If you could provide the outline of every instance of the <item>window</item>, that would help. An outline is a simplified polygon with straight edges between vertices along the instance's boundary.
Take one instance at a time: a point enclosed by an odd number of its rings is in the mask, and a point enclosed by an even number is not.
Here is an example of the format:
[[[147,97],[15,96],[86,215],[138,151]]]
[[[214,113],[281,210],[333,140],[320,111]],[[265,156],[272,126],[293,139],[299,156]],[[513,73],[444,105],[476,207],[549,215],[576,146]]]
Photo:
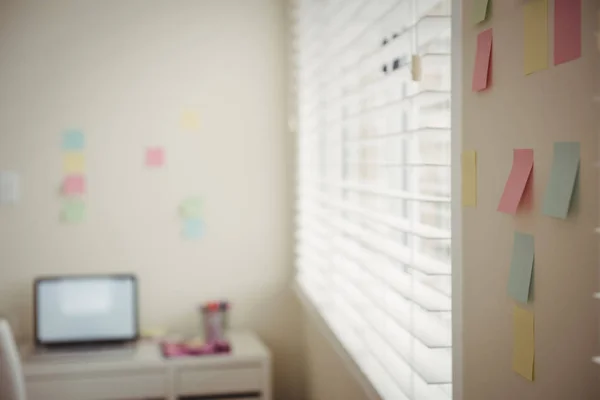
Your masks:
[[[297,283],[383,399],[393,400],[447,400],[452,398],[450,220],[450,100],[451,2],[447,0],[297,0],[294,7],[295,27],[294,44],[298,132]]]

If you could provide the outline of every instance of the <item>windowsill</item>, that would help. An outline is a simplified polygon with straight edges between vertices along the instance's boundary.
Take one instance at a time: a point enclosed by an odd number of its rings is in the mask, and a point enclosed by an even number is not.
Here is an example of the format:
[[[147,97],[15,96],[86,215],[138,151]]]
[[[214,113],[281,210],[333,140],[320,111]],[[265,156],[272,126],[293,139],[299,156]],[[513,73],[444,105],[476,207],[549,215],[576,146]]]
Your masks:
[[[331,329],[311,301],[304,292],[302,288],[297,283],[293,283],[293,288],[294,292],[300,301],[306,313],[316,325],[319,331],[327,340],[355,380],[356,380],[363,389],[369,400],[380,400],[381,398],[371,383],[345,349],[341,342],[337,338]]]

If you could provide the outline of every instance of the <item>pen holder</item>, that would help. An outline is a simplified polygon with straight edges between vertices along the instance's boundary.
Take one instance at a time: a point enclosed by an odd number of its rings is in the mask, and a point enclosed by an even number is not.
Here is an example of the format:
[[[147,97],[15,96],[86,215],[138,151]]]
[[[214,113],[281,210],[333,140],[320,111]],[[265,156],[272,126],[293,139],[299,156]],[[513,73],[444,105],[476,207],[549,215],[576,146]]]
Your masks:
[[[224,340],[225,338],[225,332],[227,328],[228,312],[229,307],[227,303],[209,303],[208,305],[201,307],[202,321],[202,325],[204,337],[204,341],[207,343],[212,343]]]

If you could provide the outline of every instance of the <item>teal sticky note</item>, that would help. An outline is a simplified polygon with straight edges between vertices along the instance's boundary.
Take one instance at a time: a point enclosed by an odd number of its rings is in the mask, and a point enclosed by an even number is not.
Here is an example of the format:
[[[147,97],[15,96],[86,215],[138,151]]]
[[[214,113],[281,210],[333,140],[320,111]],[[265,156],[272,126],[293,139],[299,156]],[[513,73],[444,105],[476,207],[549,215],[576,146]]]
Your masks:
[[[83,150],[85,146],[85,138],[83,132],[79,130],[69,130],[63,133],[62,146],[63,150]]]
[[[183,232],[183,236],[188,239],[197,239],[202,237],[204,230],[202,221],[198,219],[188,219],[184,221]]]
[[[543,201],[542,210],[545,215],[557,218],[566,219],[568,214],[580,166],[580,144],[576,142],[558,142],[554,144],[554,155],[548,184]]]
[[[515,232],[512,258],[508,286],[508,292],[511,297],[522,303],[528,303],[534,264],[534,236],[518,232]]]

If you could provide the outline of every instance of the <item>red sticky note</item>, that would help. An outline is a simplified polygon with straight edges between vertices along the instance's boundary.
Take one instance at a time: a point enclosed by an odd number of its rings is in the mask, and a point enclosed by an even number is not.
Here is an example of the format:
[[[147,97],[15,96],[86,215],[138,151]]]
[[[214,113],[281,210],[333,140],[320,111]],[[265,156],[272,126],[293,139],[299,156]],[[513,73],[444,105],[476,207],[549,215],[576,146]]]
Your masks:
[[[581,41],[582,5],[581,0],[555,0],[554,25],[554,66],[577,59],[581,57],[581,49],[582,45]]]
[[[533,169],[533,149],[515,149],[513,155],[513,163],[511,171],[507,181],[498,207],[498,211],[515,215]]]
[[[489,85],[490,71],[490,65],[492,50],[492,45],[493,37],[491,28],[480,33],[477,40],[477,48],[474,72],[473,71],[472,90],[477,92],[487,89]]]
[[[146,151],[146,165],[153,167],[161,167],[164,163],[164,149],[159,147],[149,148]]]
[[[68,195],[81,195],[85,193],[85,177],[82,175],[68,175],[65,179],[63,186],[63,192]]]

